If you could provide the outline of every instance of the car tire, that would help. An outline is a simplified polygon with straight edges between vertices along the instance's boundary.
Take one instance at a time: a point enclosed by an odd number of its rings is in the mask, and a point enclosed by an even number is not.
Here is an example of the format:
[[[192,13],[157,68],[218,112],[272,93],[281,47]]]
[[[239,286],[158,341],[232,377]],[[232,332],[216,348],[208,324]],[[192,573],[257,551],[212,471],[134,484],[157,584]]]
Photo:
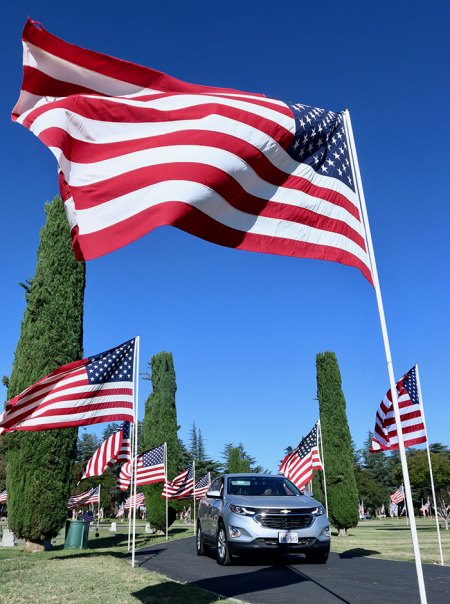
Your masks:
[[[218,564],[224,566],[228,566],[232,564],[232,557],[231,555],[228,541],[225,527],[223,523],[220,523],[218,527],[216,546],[216,559]]]
[[[329,549],[322,549],[318,550],[313,550],[305,553],[306,559],[308,563],[317,564],[324,564],[327,562],[329,555]]]
[[[201,528],[200,522],[197,523],[196,534],[196,547],[197,555],[202,556],[206,554],[205,546],[202,533]]]

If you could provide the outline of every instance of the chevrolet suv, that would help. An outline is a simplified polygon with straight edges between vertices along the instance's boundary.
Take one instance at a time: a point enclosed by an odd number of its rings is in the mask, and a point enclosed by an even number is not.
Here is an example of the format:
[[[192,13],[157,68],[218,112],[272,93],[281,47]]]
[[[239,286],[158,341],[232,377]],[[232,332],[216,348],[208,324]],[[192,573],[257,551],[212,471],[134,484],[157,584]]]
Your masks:
[[[323,506],[317,501],[301,493],[293,483],[281,475],[259,474],[225,474],[214,481],[199,506],[196,528],[196,547],[198,555],[203,555],[215,546],[217,562],[222,565],[232,564],[234,554],[256,551],[272,551],[280,553],[296,552],[305,554],[308,562],[315,563],[327,563],[330,547],[330,525]]]

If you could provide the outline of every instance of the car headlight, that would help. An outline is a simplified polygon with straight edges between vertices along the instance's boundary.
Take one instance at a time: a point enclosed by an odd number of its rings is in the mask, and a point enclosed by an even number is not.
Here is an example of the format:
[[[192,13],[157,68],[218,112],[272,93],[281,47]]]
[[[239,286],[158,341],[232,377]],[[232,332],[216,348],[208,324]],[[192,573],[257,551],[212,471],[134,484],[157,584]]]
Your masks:
[[[311,511],[312,515],[316,516],[320,516],[325,514],[325,508],[322,506],[317,506],[319,507],[315,508]]]
[[[251,516],[255,515],[256,511],[256,510],[251,508],[247,508],[243,506],[239,506],[231,504],[230,503],[229,509],[230,507],[231,512],[235,513],[235,514],[247,516]]]

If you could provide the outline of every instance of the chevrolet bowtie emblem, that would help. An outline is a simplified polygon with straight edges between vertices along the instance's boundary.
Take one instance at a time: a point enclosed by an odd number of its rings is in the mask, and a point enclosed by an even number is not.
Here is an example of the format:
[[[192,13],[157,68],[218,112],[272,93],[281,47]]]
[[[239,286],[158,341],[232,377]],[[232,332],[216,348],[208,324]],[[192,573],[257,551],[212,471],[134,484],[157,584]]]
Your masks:
[[[291,510],[286,509],[282,509],[281,511],[280,509],[280,513],[286,514],[290,513]]]

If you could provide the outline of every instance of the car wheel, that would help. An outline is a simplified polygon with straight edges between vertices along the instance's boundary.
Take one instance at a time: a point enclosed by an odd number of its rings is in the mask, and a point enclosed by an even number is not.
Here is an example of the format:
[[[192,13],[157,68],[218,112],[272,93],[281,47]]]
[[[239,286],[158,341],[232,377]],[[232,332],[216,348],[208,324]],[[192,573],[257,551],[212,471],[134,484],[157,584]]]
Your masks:
[[[200,522],[198,522],[196,532],[196,547],[197,555],[201,556],[205,554],[205,547],[202,534]]]
[[[217,541],[216,545],[217,551],[216,555],[217,563],[224,566],[231,565],[232,561],[228,542],[225,527],[222,522],[219,526],[217,536]]]
[[[313,550],[305,553],[306,559],[308,563],[317,564],[324,564],[327,562],[329,555],[329,549],[324,550]]]

